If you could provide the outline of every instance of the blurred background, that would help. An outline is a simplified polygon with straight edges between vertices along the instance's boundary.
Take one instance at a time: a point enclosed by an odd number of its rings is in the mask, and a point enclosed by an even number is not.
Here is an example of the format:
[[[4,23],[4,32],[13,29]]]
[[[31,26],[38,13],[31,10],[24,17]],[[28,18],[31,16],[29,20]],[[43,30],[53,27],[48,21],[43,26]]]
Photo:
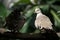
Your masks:
[[[41,9],[43,14],[47,15],[50,19],[53,24],[53,27],[54,29],[57,33],[60,32],[60,0],[0,0],[0,28],[2,28],[5,23],[5,18],[16,8],[20,10],[20,8],[23,8],[24,11],[22,12],[24,16],[25,15],[26,16],[26,20],[21,30],[19,31],[22,33],[30,33],[35,31],[36,29],[34,25],[34,21],[35,21],[36,14],[34,14],[34,10],[36,6],[39,6]],[[25,5],[26,5],[26,7],[22,6]],[[37,32],[38,32],[38,31],[37,30]],[[2,38],[1,37],[1,39],[2,39]],[[17,38],[17,40],[18,40],[18,39]]]

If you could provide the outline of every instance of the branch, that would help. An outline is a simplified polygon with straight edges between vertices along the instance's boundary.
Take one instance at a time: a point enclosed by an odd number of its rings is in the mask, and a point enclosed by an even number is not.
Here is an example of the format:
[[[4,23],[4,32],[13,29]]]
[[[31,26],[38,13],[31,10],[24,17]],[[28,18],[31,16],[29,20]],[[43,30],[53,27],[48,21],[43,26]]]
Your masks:
[[[45,33],[18,33],[6,32],[2,34],[0,32],[0,37],[8,38],[21,39],[29,39],[27,38],[32,39],[36,39],[47,40],[47,39],[50,40],[54,40],[52,39],[59,40],[58,36],[57,35],[54,31],[48,30],[47,29]]]
[[[3,34],[0,33],[0,36],[3,37],[9,38],[13,38],[16,39],[14,38],[18,39],[22,39],[25,38],[23,39],[28,38],[39,38],[41,35],[39,33],[35,34],[25,33],[14,33],[10,32],[6,32]]]

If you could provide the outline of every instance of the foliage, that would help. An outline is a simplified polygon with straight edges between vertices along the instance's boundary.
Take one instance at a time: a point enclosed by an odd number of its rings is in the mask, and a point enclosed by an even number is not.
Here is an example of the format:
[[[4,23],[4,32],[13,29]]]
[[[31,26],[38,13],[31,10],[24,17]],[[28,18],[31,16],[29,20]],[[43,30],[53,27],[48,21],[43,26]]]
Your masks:
[[[37,0],[37,1],[36,4],[37,5],[32,5],[32,3],[30,1],[26,0],[20,0],[19,2],[15,3],[16,4],[12,7],[15,7],[17,4],[18,5],[21,6],[18,4],[22,4],[23,6],[23,3],[27,3],[25,4],[30,5],[33,7],[29,8],[30,9],[25,12],[25,10],[23,8],[24,11],[23,12],[26,17],[26,21],[21,30],[20,31],[20,32],[25,33],[34,32],[36,30],[34,26],[34,23],[36,14],[34,14],[34,10],[36,6],[39,6],[41,9],[43,13],[44,14],[48,16],[51,20],[53,24],[54,29],[57,31],[59,31],[60,27],[60,17],[59,19],[60,15],[60,5],[59,7],[58,2],[60,2],[59,0],[48,0],[50,1],[46,0],[40,0],[42,1]],[[1,15],[4,20],[8,13],[9,14],[8,12],[7,14],[7,9],[5,7],[1,2],[0,5],[0,17]],[[37,3],[38,2],[40,2],[40,4]],[[18,8],[20,7],[17,6],[17,7]],[[1,21],[0,23],[2,23]],[[35,1],[36,1],[36,0],[35,0]]]
[[[7,15],[7,10],[4,5],[0,2],[0,27],[2,27],[4,23],[5,18]]]

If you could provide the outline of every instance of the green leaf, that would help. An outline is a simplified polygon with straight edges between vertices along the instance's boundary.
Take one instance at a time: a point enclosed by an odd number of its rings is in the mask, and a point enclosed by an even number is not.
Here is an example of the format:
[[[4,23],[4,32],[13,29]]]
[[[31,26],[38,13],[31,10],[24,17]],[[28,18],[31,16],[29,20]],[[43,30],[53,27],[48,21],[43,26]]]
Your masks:
[[[52,9],[51,12],[51,13],[56,20],[60,23],[60,19],[59,18],[57,14],[56,16],[56,11],[55,13]]]
[[[43,13],[47,13],[49,10],[49,5],[40,5],[40,8],[43,10],[41,10]]]
[[[7,10],[3,4],[1,2],[0,4],[0,16],[2,16],[4,20],[4,18],[5,18],[7,14]]]
[[[27,20],[23,26],[23,28],[19,31],[22,33],[26,33],[29,26],[29,21],[30,23],[31,18]]]
[[[54,28],[58,33],[60,30],[60,19],[57,14],[54,10],[51,10],[51,14],[53,15],[54,19],[54,26],[55,24]]]
[[[29,0],[21,0],[16,3],[14,4],[16,5],[22,3],[31,4],[33,3]],[[34,0],[34,1],[37,5],[37,1],[39,0]]]
[[[41,4],[48,4],[49,5],[55,2],[57,0],[41,0]]]
[[[30,0],[20,0],[20,3],[30,3]]]
[[[19,31],[22,33],[26,33],[27,32],[30,25],[29,23],[30,23],[32,17],[31,16],[33,15],[34,9],[33,7],[32,9],[28,10],[26,14],[25,12],[26,19],[27,19],[24,25],[23,24],[23,28]]]
[[[26,18],[27,20],[30,16],[31,18],[31,16],[34,12],[34,8],[33,8],[29,10],[25,13]]]
[[[17,4],[23,3],[30,4],[30,0],[21,0],[14,4],[15,5],[19,5]]]

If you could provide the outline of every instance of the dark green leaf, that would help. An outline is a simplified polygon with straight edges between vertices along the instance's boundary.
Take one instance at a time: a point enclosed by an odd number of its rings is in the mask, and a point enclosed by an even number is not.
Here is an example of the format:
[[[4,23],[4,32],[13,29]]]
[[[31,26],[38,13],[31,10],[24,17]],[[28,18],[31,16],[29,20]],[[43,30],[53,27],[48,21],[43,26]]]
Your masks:
[[[3,4],[1,2],[0,4],[0,17],[1,15],[4,19],[7,15],[7,10]]]

